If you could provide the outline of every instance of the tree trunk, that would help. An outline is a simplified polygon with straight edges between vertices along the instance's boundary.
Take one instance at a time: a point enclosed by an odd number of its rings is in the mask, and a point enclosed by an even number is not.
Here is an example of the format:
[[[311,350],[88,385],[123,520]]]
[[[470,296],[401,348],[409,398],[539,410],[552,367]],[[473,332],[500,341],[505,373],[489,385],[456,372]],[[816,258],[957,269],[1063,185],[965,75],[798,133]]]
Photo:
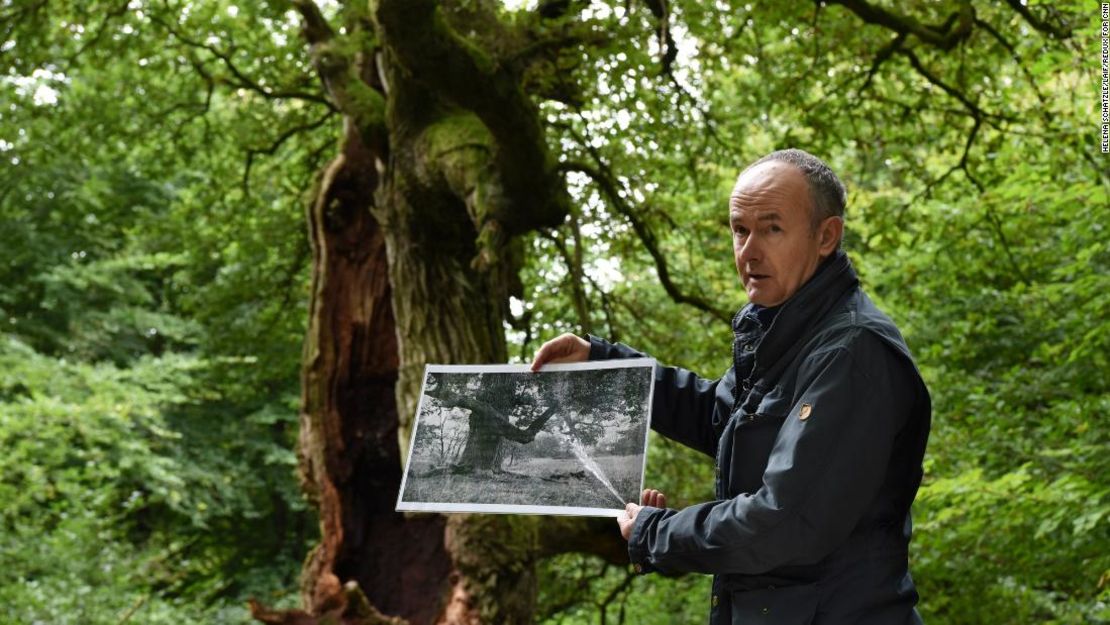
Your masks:
[[[394,512],[402,464],[402,443],[406,448],[425,362],[502,362],[506,359],[502,326],[504,291],[499,272],[473,268],[475,231],[464,219],[452,254],[436,253],[423,229],[395,227],[412,219],[410,198],[388,191],[396,186],[382,183],[374,167],[378,158],[348,121],[341,153],[324,171],[307,217],[313,246],[313,288],[304,358],[300,456],[304,489],[320,509],[321,542],[306,561],[301,584],[305,610],[277,612],[252,603],[255,618],[268,623],[367,623],[390,622],[384,615],[396,615],[412,623],[529,623],[534,610],[537,527],[533,518],[420,515],[402,515]],[[436,208],[467,215],[462,202]],[[373,207],[375,194],[385,204]]]
[[[390,74],[391,99],[398,104],[394,111],[406,118],[390,122],[391,164],[379,191],[374,212],[386,235],[394,310],[398,323],[400,366],[396,396],[404,456],[407,448],[426,363],[477,363],[506,362],[504,323],[512,267],[504,240],[494,237],[479,249],[480,232],[472,217],[476,210],[454,193],[444,193],[440,185],[470,184],[472,163],[488,158],[488,147],[471,143],[475,137],[466,117],[454,112],[423,118],[419,113],[435,98],[398,72]],[[437,623],[531,623],[536,591],[535,571],[537,526],[534,518],[501,516],[451,515],[443,541],[453,566],[446,580],[446,605]],[[494,453],[500,435],[495,433],[490,446]],[[455,182],[443,180],[457,175]]]
[[[434,516],[407,519],[394,511],[401,470],[395,390],[398,364],[396,334],[384,236],[369,210],[377,180],[371,152],[348,123],[340,155],[323,171],[306,215],[313,249],[312,301],[302,369],[302,404],[299,454],[303,488],[319,509],[321,541],[306,561],[302,577],[303,610],[277,613],[252,604],[257,619],[271,623],[313,623],[339,617],[350,623],[377,623],[375,613],[403,614],[415,623],[432,623],[439,617],[442,607],[428,600],[452,568],[443,544],[444,519]]]
[[[462,468],[493,471],[500,469],[500,451],[502,437],[496,428],[496,424],[490,421],[488,416],[478,411],[472,411],[468,421],[469,430],[465,447],[458,464]]]
[[[312,302],[304,353],[300,451],[303,486],[320,511],[321,541],[304,564],[302,586],[304,610],[272,611],[252,601],[254,618],[267,623],[397,623],[457,625],[532,623],[536,591],[535,563],[539,558],[571,548],[591,550],[616,563],[626,558],[611,520],[545,520],[560,533],[558,541],[540,533],[537,518],[520,516],[397,514],[394,510],[425,364],[506,362],[504,328],[509,293],[515,291],[519,250],[513,236],[531,228],[558,223],[566,212],[532,105],[516,91],[492,90],[493,98],[508,92],[509,105],[500,113],[483,104],[481,116],[443,97],[414,74],[446,70],[415,56],[435,45],[453,45],[453,39],[435,39],[423,47],[415,39],[445,27],[432,18],[436,7],[425,0],[379,1],[371,38],[384,47],[352,52],[335,45],[335,33],[312,2],[295,0],[318,73],[345,121],[341,153],[323,172],[307,215],[313,250]],[[355,14],[346,26],[350,34],[372,26],[366,17]],[[422,20],[424,31],[405,33],[415,20]]]
[[[469,410],[468,427],[465,448],[456,466],[461,469],[494,471],[501,470],[503,442],[510,441],[522,444],[530,443],[556,412],[557,406],[553,405],[532,419],[527,427],[519,427],[513,424],[507,415],[503,414],[490,403],[496,401],[495,390],[486,389],[485,393],[478,397],[466,397],[437,395],[445,404]]]

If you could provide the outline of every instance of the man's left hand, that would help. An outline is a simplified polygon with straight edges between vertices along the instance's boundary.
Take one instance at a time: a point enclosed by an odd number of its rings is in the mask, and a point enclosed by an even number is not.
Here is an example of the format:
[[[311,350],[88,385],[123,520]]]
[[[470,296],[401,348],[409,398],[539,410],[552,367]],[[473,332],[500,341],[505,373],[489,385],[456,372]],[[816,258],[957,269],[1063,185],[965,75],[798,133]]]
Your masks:
[[[642,493],[641,500],[642,505],[631,503],[626,504],[625,510],[616,518],[623,538],[627,541],[630,537],[633,528],[635,524],[636,517],[643,506],[649,506],[661,508],[666,507],[666,502],[665,495],[658,490],[650,489],[645,489]]]

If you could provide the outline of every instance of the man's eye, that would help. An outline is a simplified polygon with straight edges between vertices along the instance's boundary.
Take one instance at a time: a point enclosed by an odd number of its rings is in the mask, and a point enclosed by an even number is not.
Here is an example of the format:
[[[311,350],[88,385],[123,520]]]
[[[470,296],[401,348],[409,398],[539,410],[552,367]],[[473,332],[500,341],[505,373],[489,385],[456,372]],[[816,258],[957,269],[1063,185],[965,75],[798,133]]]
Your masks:
[[[777,233],[782,232],[782,228],[775,224],[773,224],[769,226],[768,230],[773,233]]]

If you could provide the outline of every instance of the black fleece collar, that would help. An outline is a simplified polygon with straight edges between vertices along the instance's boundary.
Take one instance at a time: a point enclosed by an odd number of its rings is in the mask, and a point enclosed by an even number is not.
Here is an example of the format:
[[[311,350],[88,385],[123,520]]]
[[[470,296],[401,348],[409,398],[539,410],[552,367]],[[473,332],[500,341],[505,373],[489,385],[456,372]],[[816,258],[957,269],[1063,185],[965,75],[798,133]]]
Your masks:
[[[784,365],[781,361],[798,347],[801,339],[823,319],[845,295],[859,284],[858,277],[845,253],[840,249],[820,264],[812,277],[791,297],[779,307],[773,321],[756,348],[755,363],[751,376],[755,381],[767,377],[776,379],[778,375],[764,376],[769,368],[777,369]],[[743,318],[752,310],[753,305],[749,304],[742,309],[734,319],[734,331],[740,332]]]

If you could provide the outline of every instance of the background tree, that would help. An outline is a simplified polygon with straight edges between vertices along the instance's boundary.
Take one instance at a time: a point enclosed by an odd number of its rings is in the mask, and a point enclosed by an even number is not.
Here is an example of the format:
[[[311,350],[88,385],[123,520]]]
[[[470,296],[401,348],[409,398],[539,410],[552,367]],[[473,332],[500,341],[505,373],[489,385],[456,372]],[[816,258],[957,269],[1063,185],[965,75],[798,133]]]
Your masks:
[[[912,558],[930,622],[1106,620],[1108,522],[1106,434],[1094,419],[1107,411],[1107,253],[1100,222],[1110,186],[1091,115],[1098,87],[1097,12],[1084,4],[953,1],[891,8],[875,3],[544,2],[515,11],[489,2],[266,3],[72,2],[46,0],[0,6],[0,191],[3,352],[0,435],[5,442],[1,597],[21,621],[96,622],[242,619],[242,597],[280,603],[314,525],[288,478],[299,394],[299,465],[319,518],[320,541],[304,567],[303,613],[257,612],[271,620],[341,615],[350,622],[374,621],[358,590],[380,611],[416,622],[472,616],[494,622],[551,618],[648,622],[704,616],[704,581],[631,578],[608,521],[592,528],[550,519],[539,533],[533,519],[404,517],[391,513],[422,362],[499,362],[564,329],[599,332],[707,374],[727,366],[729,313],[742,302],[729,263],[723,201],[739,166],[772,148],[795,145],[826,156],[851,186],[848,248],[869,289],[904,328],[934,392],[937,412]],[[657,440],[648,471],[678,505],[710,497],[707,463]],[[95,561],[87,545],[103,545],[107,569],[69,565]]]

